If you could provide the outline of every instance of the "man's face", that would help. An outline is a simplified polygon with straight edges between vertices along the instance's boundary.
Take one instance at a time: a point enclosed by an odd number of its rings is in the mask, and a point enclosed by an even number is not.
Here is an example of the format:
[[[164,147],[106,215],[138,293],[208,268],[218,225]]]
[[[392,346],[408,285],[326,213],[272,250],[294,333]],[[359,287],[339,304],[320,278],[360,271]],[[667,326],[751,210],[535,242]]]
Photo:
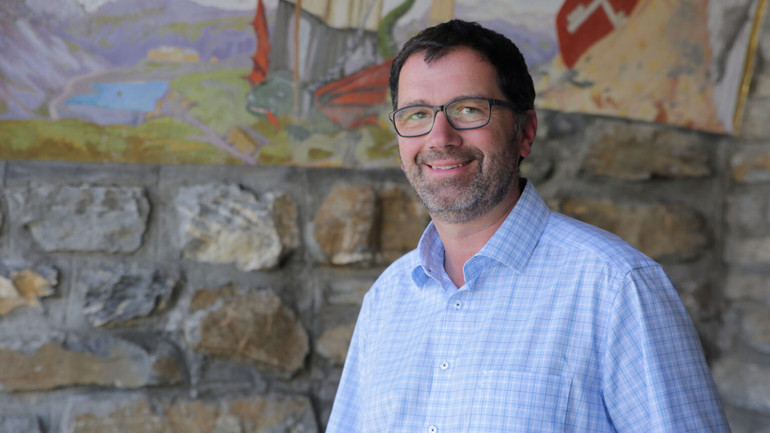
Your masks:
[[[528,156],[534,131],[528,127],[535,112],[531,112],[523,137],[515,131],[513,110],[495,105],[492,110],[490,122],[482,128],[469,130],[456,130],[448,122],[443,112],[437,113],[432,131],[426,135],[408,138],[398,136],[400,158],[406,176],[434,219],[452,223],[468,222],[484,215],[494,208],[513,206],[518,196],[518,157]],[[429,64],[424,61],[423,54],[418,52],[407,59],[400,73],[398,90],[399,108],[414,105],[443,105],[462,97],[476,97],[506,99],[498,85],[495,69],[476,52],[467,48],[457,48]]]

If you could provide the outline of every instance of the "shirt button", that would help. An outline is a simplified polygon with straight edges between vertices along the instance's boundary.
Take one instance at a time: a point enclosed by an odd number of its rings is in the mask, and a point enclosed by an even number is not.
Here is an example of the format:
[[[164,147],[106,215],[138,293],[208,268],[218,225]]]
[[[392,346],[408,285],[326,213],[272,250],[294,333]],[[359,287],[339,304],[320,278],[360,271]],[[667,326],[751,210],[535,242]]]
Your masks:
[[[447,361],[443,361],[440,365],[440,368],[443,370],[447,370],[449,367],[449,363]]]
[[[462,309],[463,305],[462,301],[457,300],[459,301],[455,301],[454,306],[455,310],[459,310]]]
[[[431,433],[436,433],[438,432],[438,428],[434,425],[432,425],[428,427],[428,432]]]

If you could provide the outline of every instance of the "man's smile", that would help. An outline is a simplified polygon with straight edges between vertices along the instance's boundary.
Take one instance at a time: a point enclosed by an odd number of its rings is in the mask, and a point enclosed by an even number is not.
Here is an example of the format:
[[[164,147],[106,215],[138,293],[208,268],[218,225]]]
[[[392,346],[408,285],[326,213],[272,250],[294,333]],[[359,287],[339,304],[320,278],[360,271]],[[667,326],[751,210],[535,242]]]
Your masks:
[[[468,160],[470,161],[466,161],[458,163],[445,165],[435,165],[429,164],[425,164],[432,169],[439,170],[448,170],[461,167],[468,165],[472,161]]]

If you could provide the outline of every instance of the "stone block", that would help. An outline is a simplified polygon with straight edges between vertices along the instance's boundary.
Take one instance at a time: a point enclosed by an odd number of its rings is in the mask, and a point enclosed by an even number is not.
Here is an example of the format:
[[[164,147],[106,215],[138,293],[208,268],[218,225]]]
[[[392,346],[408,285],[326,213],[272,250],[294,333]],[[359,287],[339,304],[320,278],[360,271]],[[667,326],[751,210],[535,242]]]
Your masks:
[[[165,309],[180,279],[178,271],[169,271],[159,268],[142,268],[137,264],[130,265],[122,264],[117,264],[113,266],[105,266],[98,269],[90,269],[83,272],[78,285],[86,289],[84,311],[85,318],[94,326],[124,324],[149,315],[154,312]]]
[[[322,251],[331,264],[344,265],[362,263],[371,263],[375,258],[377,199],[375,191],[372,187],[348,184],[335,186],[323,202],[313,220],[313,233]]]
[[[667,259],[682,260],[691,260],[700,256],[709,244],[709,234],[705,226],[704,218],[695,211],[678,205],[651,204],[641,205],[619,205],[607,200],[592,200],[570,199],[559,202],[559,209],[566,214],[616,234],[655,260]]]
[[[187,325],[186,332],[189,344],[197,351],[223,358],[252,362],[261,370],[282,375],[290,375],[301,368],[309,351],[309,338],[304,328],[295,315],[275,294],[268,290],[259,290],[245,294],[238,294],[230,285],[212,291],[205,289],[197,291],[191,302],[191,308],[195,313]]]
[[[65,418],[64,427],[68,433],[267,433],[271,432],[316,433],[318,429],[311,402],[306,397],[289,395],[270,394],[235,397],[200,399],[150,400],[143,396],[117,397],[97,401],[80,398],[70,402]]]
[[[147,386],[176,384],[182,381],[184,368],[178,361],[178,356],[171,346],[159,343],[153,352],[131,342],[107,336],[94,337],[71,335],[61,338],[54,338],[47,340],[31,342],[18,340],[4,340],[0,342],[0,389],[7,391],[36,391],[51,390],[64,387],[93,386],[123,388],[137,388]]]
[[[335,365],[342,366],[344,362],[355,326],[355,322],[346,324],[325,331],[316,339],[316,350],[319,354],[328,359]]]
[[[702,178],[712,175],[710,156],[711,150],[708,143],[695,133],[664,129],[647,125],[600,121],[597,125],[597,133],[589,140],[588,151],[583,159],[582,166],[583,171],[595,175],[612,177],[618,179],[635,181],[646,180],[653,177],[674,178]]]
[[[766,146],[742,146],[732,157],[730,162],[732,177],[736,182],[743,183],[757,183],[770,181],[770,147]],[[767,124],[770,124],[766,118],[762,121]]]
[[[86,252],[129,253],[138,250],[142,244],[142,237],[146,230],[150,204],[143,190],[137,187],[111,187],[87,185],[65,186],[42,184],[8,189],[7,195],[11,217],[15,224],[25,227],[42,250],[47,252],[64,251]]]
[[[0,261],[0,317],[19,307],[36,307],[40,305],[39,299],[53,295],[58,282],[58,270],[49,265],[37,265],[31,266],[26,263],[18,262]]]
[[[763,413],[770,414],[770,366],[753,363],[734,358],[724,358],[715,363],[713,367],[713,376],[723,399],[734,406]]]
[[[180,188],[175,202],[178,219],[178,235],[182,257],[195,261],[218,264],[232,263],[243,272],[276,268],[287,254],[297,248],[299,240],[296,218],[297,214],[296,207],[288,197],[267,194],[261,201],[252,193],[232,184],[209,184]]]
[[[416,247],[425,228],[430,221],[430,216],[418,198],[409,187],[400,185],[389,185],[378,192],[377,197],[380,203],[381,221],[379,232],[379,251],[383,262],[390,263]]]

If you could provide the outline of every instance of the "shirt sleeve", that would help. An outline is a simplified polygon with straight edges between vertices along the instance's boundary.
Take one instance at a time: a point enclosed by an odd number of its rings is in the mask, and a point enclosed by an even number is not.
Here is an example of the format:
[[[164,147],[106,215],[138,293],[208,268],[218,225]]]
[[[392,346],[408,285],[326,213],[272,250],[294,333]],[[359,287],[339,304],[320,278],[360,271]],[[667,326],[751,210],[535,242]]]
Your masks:
[[[608,319],[606,344],[603,359],[603,395],[607,411],[617,432],[730,432],[709,368],[705,361],[699,339],[686,310],[668,278],[658,265],[632,270],[622,281]]]
[[[364,361],[366,333],[365,329],[369,310],[368,306],[367,297],[365,297],[354,331],[346,357],[342,375],[339,384],[325,433],[357,433],[363,431],[362,407],[364,387],[363,380],[365,376],[364,372],[365,360]]]

